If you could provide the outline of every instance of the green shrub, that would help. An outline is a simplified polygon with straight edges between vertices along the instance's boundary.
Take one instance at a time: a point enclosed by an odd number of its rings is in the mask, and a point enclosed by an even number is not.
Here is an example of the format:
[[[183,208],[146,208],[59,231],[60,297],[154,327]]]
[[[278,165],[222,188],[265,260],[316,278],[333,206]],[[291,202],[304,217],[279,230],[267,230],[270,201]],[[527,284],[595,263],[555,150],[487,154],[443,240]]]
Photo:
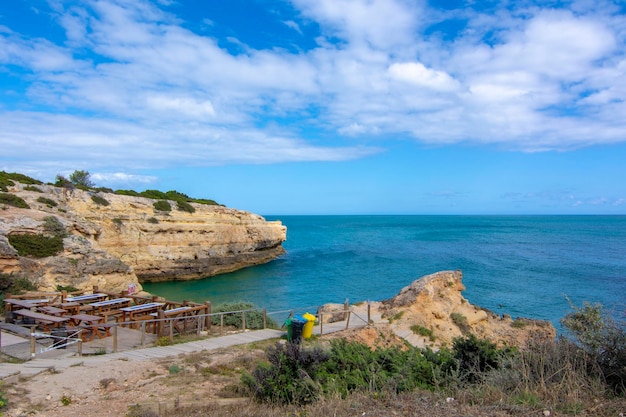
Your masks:
[[[186,202],[182,201],[178,201],[177,204],[177,209],[180,211],[188,212],[189,213],[193,213],[195,212],[195,208],[190,204]]]
[[[66,237],[67,233],[64,225],[59,221],[57,217],[53,216],[46,216],[43,220],[43,229],[49,234],[53,236],[57,236],[62,238]]]
[[[108,206],[110,205],[109,201],[102,197],[97,195],[92,195],[91,197],[92,201],[98,205],[104,206]]]
[[[9,193],[0,193],[0,204],[5,204],[19,208],[29,209],[30,207],[23,199],[13,194]]]
[[[0,410],[1,410],[6,407],[7,407],[8,403],[8,399],[5,397],[3,392],[1,390],[0,392]],[[2,385],[3,383],[4,382],[0,381],[0,388]],[[1,413],[0,416],[2,415]]]
[[[279,344],[267,351],[268,363],[260,364],[252,374],[244,374],[242,381],[258,401],[282,404],[291,403],[301,405],[314,401],[323,393],[332,397],[338,395],[345,398],[349,393],[361,391],[373,393],[390,391],[394,393],[409,391],[419,388],[433,388],[435,383],[435,369],[437,365],[432,362],[416,348],[401,349],[397,347],[383,348],[372,350],[366,345],[341,339],[331,340],[330,351],[318,348],[306,349],[298,343]],[[430,352],[430,357],[442,361],[437,353]]]
[[[220,304],[212,309],[212,313],[230,312],[234,311],[239,313],[225,314],[224,313],[223,320],[225,326],[232,326],[238,328],[242,328],[242,320],[243,316],[241,311],[250,310],[245,312],[246,329],[263,329],[263,312],[257,309],[252,303],[242,302]],[[266,320],[266,324],[268,328],[275,328],[276,324],[269,316]],[[219,325],[221,321],[219,315],[212,315],[212,324]]]
[[[584,303],[581,308],[571,305],[574,311],[567,314],[561,321],[563,325],[570,333],[578,344],[596,361],[602,372],[605,381],[613,391],[619,394],[626,394],[626,322],[616,322],[601,304],[594,304]]]
[[[120,195],[133,196],[140,196],[140,195],[137,191],[131,190],[117,190],[113,193]]]
[[[153,224],[158,224],[159,222],[159,220],[158,219],[154,217],[151,217],[147,219],[147,222]]]
[[[40,181],[32,178],[23,174],[15,173],[8,173],[4,171],[0,171],[0,184],[14,185],[14,181],[24,184],[35,185],[40,185],[43,183]]]
[[[27,256],[39,258],[54,256],[63,250],[63,239],[59,236],[53,236],[49,237],[41,234],[13,234],[8,236],[9,243],[15,248],[20,256]]]
[[[461,331],[464,335],[469,334],[471,331],[471,327],[470,327],[466,317],[462,314],[457,312],[453,312],[455,313],[451,313],[450,317],[452,321]]]
[[[37,202],[44,204],[51,208],[54,207],[55,207],[59,204],[57,202],[51,199],[44,197],[39,197],[38,199],[37,197]]]
[[[0,274],[0,294],[10,293],[13,294],[21,294],[27,291],[33,291],[37,289],[35,285],[30,281],[23,277],[18,276],[14,276],[11,274]]]
[[[432,330],[422,326],[418,325],[412,325],[410,328],[413,333],[426,337],[428,337],[430,341],[434,341],[436,339]]]
[[[69,293],[73,292],[77,292],[81,290],[71,285],[62,285],[58,284],[56,287],[56,291],[59,292],[65,291]]]
[[[289,343],[283,344],[277,343],[274,347],[270,347],[267,351],[267,358],[269,363],[260,363],[251,374],[245,372],[242,376],[242,382],[250,391],[255,399],[262,402],[277,404],[293,404],[302,405],[314,402],[320,397],[321,387],[315,380],[317,371],[323,362],[328,361],[328,355],[319,348],[309,349],[304,349],[297,343]]]
[[[153,203],[153,205],[154,209],[158,211],[168,212],[171,211],[171,206],[169,202],[164,200],[160,200]]]
[[[512,355],[512,350],[499,350],[496,345],[488,340],[483,340],[479,339],[473,334],[465,338],[456,338],[453,343],[453,348],[454,356],[457,360],[461,379],[468,382],[473,383],[477,382],[488,372],[494,369],[498,369],[503,358]]]
[[[144,191],[139,193],[140,196],[147,198],[159,200],[167,200],[168,198],[169,197],[165,193],[158,190],[146,190]]]
[[[35,186],[29,185],[27,186],[25,186],[24,189],[26,191],[30,191],[34,192],[43,193],[43,190]]]

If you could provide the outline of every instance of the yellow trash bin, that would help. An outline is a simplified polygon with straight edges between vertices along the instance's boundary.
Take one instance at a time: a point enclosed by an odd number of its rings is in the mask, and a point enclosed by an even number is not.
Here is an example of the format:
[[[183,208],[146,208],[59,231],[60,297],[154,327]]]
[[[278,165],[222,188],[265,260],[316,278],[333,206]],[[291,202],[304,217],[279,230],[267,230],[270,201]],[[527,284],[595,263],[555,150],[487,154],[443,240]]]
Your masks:
[[[308,312],[301,316],[306,320],[306,322],[303,329],[302,336],[302,337],[306,339],[310,338],[312,336],[313,328],[316,318],[316,317]]]

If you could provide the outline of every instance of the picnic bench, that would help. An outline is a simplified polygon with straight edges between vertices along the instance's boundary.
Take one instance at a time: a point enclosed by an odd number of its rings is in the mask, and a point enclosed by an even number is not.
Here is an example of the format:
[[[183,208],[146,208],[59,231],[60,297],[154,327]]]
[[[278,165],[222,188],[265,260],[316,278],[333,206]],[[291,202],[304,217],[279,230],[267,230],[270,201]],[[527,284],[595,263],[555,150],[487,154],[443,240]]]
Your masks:
[[[65,301],[68,302],[76,302],[84,305],[85,304],[101,301],[105,300],[109,295],[102,293],[93,293],[95,294],[90,294],[71,297],[67,297]]]
[[[132,300],[129,298],[115,298],[111,299],[88,304],[87,306],[91,308],[96,315],[102,315],[106,312],[107,319],[109,315],[121,314],[120,308],[124,308],[129,307]]]
[[[141,319],[146,319],[151,313],[155,313],[162,309],[165,303],[157,302],[150,302],[152,303],[141,304],[123,308],[118,309],[122,312],[122,318],[123,326],[130,322],[130,327],[137,328],[138,324],[132,322],[137,320],[141,315]]]
[[[64,310],[71,315],[73,314],[77,314],[79,313],[81,304],[77,302],[62,302],[64,303],[60,303],[52,304],[51,306],[64,309]]]
[[[68,311],[62,308],[60,308],[52,306],[41,306],[43,307],[38,307],[37,310],[43,313],[59,317],[61,317],[68,313]]]
[[[14,310],[19,309],[27,309],[29,310],[39,306],[46,305],[49,301],[46,299],[35,299],[31,300],[19,299],[8,298],[4,300],[5,304],[5,321],[8,323],[14,323]]]
[[[77,329],[81,330],[80,338],[84,341],[90,341],[97,337],[98,338],[103,338],[111,336],[110,327],[112,326],[107,323],[105,318],[97,315],[81,314],[78,314],[69,316],[69,324],[68,329]]]
[[[30,310],[26,309],[21,309],[13,312],[16,316],[20,316],[24,318],[28,318],[33,320],[37,325],[41,325],[44,331],[50,332],[50,326],[54,327],[58,327],[63,324],[69,321],[69,317],[59,317]]]

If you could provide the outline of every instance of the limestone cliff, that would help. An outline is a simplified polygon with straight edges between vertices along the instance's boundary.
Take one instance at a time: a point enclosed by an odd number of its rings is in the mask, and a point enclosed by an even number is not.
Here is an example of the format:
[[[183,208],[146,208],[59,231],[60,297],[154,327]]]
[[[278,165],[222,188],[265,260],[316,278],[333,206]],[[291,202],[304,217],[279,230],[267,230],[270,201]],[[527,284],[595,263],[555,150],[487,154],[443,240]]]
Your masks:
[[[556,336],[556,330],[549,322],[519,318],[514,320],[508,316],[499,316],[492,312],[470,304],[461,294],[465,287],[462,282],[462,271],[441,271],[421,278],[402,289],[398,295],[382,302],[379,308],[398,334],[403,332],[412,336],[408,338],[415,346],[450,346],[454,338],[472,334],[481,339],[488,339],[500,345],[515,346],[523,346],[529,338],[552,339]]]
[[[47,185],[25,186],[17,182],[7,190],[27,202],[31,209],[23,209],[0,204],[0,273],[24,275],[33,281],[43,290],[55,288],[57,284],[74,286],[83,289],[89,289],[94,285],[115,291],[124,289],[131,284],[140,287],[139,282],[154,281],[196,279],[271,261],[283,253],[282,243],[286,238],[286,227],[279,222],[269,222],[260,216],[247,212],[220,206],[189,203],[196,209],[193,213],[177,210],[176,203],[170,201],[172,209],[168,211],[156,210],[152,199],[76,190],[71,191]],[[8,236],[19,234],[42,234],[45,220],[54,215],[68,234],[63,240],[63,251],[55,256],[36,259],[20,255],[9,242]]]

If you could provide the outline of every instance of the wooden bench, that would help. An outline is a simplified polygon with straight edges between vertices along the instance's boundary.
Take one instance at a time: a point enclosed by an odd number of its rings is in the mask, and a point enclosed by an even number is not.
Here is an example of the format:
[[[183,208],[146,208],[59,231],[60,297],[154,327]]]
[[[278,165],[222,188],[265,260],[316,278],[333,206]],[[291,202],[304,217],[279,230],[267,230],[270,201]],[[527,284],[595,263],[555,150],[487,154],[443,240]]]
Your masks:
[[[80,337],[83,342],[88,342],[93,340],[96,338],[102,339],[103,338],[112,336],[110,329],[116,324],[100,323],[94,323],[92,324],[70,325],[65,328],[70,332],[76,332],[80,331]]]
[[[29,328],[9,323],[0,323],[0,329],[1,329],[19,336],[28,337],[30,337],[31,332]]]
[[[58,317],[46,314],[40,313],[25,309],[21,309],[13,312],[15,315],[30,319],[39,325],[43,325],[42,326],[45,332],[50,332],[50,326],[57,327],[67,322],[70,319],[66,317]]]

